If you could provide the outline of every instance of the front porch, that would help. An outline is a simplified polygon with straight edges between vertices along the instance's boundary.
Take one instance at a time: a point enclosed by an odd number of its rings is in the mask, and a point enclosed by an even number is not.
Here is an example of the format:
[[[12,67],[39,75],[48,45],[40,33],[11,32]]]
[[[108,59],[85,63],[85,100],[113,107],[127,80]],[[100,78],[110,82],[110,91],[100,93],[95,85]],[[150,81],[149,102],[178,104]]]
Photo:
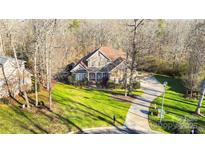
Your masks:
[[[86,79],[89,81],[93,81],[97,82],[103,80],[101,79],[105,78],[109,76],[109,74],[105,72],[77,72],[79,73],[75,73],[75,80],[80,81],[82,81]]]
[[[102,80],[103,78],[108,77],[108,73],[102,72],[88,72],[87,75],[88,81],[93,81],[97,82]]]

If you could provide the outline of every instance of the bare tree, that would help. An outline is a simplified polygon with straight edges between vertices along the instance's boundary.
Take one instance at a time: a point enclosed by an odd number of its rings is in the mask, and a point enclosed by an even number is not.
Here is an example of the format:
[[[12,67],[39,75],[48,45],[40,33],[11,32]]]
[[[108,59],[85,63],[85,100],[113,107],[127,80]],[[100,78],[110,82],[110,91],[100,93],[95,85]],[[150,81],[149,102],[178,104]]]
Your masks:
[[[18,71],[19,85],[19,91],[23,93],[25,101],[26,101],[27,107],[30,107],[30,105],[27,94],[26,89],[24,89],[24,85],[23,87],[22,82],[24,79],[23,80],[24,76],[22,70],[20,68],[19,62],[17,58],[16,50],[14,45],[12,41],[11,45],[12,43],[13,52],[17,67]]]
[[[133,32],[132,47],[131,60],[130,69],[130,73],[129,84],[128,93],[131,93],[133,86],[133,79],[134,71],[136,68],[135,69],[136,59],[137,53],[139,49],[137,49],[137,31],[139,26],[142,25],[143,21],[144,21],[143,19],[139,20],[138,19],[134,19],[134,24],[132,25],[128,25],[132,27],[133,27]]]
[[[205,81],[203,81],[202,83],[201,92],[200,90],[201,93],[198,103],[196,110],[196,114],[201,115],[200,109],[201,109],[204,98],[205,92]]]
[[[201,81],[204,79],[204,75],[203,74],[205,73],[204,69],[205,60],[204,62],[205,54],[205,50],[204,52],[205,44],[205,24],[204,22],[199,20],[195,22],[197,23],[192,25],[192,30],[191,30],[187,39],[187,43],[186,50],[190,51],[189,52],[188,63],[188,68],[187,72],[183,78],[185,82],[185,86],[189,89],[190,89],[190,97],[193,97],[193,91],[196,91],[200,85]]]

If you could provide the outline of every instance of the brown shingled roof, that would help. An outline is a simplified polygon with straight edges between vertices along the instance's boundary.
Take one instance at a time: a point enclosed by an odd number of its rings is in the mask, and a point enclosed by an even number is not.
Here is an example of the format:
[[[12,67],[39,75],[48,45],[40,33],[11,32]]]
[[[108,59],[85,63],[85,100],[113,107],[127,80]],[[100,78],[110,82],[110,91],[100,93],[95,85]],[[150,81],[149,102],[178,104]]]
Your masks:
[[[109,58],[113,61],[120,57],[124,59],[125,59],[126,55],[122,50],[118,50],[108,47],[100,47],[99,49],[101,53],[105,55],[105,56]]]
[[[114,62],[116,60],[120,58],[122,58],[122,60],[126,58],[126,53],[125,53],[121,50],[117,50],[110,47],[101,47],[91,52],[87,55],[81,58],[78,62],[74,67],[78,65],[80,63],[86,70],[87,68],[87,59],[93,55],[96,51],[99,51],[105,56]]]

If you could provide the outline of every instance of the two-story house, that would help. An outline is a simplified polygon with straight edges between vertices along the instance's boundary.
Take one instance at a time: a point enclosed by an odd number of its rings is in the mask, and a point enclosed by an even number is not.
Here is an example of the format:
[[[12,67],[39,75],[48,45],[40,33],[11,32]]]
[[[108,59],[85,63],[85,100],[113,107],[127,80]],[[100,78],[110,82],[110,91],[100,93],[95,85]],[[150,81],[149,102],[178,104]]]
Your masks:
[[[78,61],[78,62],[71,71],[75,76],[75,79],[78,80],[82,81],[86,78],[90,81],[96,81],[96,82],[101,80],[105,77],[108,77],[110,81],[111,80],[117,83],[121,82],[123,79],[125,64],[124,65],[126,54],[121,50],[117,50],[112,48],[106,47],[101,47],[91,52],[87,55]]]

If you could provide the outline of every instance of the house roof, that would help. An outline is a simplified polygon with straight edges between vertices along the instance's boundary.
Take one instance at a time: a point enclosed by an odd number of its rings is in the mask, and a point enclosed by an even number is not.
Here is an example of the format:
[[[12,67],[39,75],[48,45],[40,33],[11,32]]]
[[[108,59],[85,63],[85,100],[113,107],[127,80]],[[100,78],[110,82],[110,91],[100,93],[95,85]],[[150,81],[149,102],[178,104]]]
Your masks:
[[[15,63],[15,59],[13,58],[4,56],[0,56],[0,64],[3,65],[9,60],[14,61]],[[17,60],[21,63],[24,63],[26,61],[21,60]]]
[[[98,49],[95,50],[89,53],[85,56],[83,57],[78,61],[74,67],[78,65],[79,64],[80,64],[84,67],[87,68],[86,62],[87,64],[86,60],[95,53]]]
[[[108,72],[110,71],[118,65],[125,59],[126,55],[122,50],[118,50],[108,47],[102,47],[98,48],[88,54],[79,60],[77,63],[74,67],[74,69],[76,65],[81,64],[85,69],[86,70],[90,72],[94,72],[97,71],[99,72],[104,71]],[[111,60],[111,62],[102,68],[88,68],[87,65],[87,59],[89,59],[93,54],[97,52],[98,50],[101,53],[107,58]]]
[[[120,57],[118,58],[113,62],[108,64],[101,69],[102,72],[106,72],[106,71],[110,72],[112,70],[122,62],[124,61],[123,58]]]
[[[0,56],[0,64],[3,64],[1,65],[5,64],[8,59],[4,57]]]
[[[101,53],[113,61],[120,57],[124,59],[125,59],[126,55],[125,54],[122,50],[118,50],[108,47],[102,47],[98,49]]]
[[[108,47],[101,47],[97,49],[96,49],[80,59],[77,63],[76,65],[78,65],[80,62],[83,66],[87,67],[87,63],[86,60],[92,56],[95,52],[100,51],[104,56],[113,61],[114,61],[118,58],[120,57],[124,59],[125,59],[126,55],[125,52],[121,51],[123,50],[118,50]]]

